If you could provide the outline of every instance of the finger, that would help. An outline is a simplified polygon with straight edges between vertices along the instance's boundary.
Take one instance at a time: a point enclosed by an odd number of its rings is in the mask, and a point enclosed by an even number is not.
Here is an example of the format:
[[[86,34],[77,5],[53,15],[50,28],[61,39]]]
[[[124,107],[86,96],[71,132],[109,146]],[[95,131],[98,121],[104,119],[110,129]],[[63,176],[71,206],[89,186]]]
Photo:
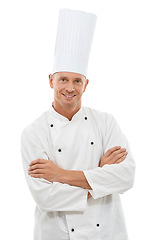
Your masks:
[[[45,165],[46,164],[35,164],[29,167],[31,168],[27,169],[30,171],[36,169],[43,169]]]
[[[110,156],[113,162],[118,160],[122,157],[126,155],[127,155],[127,154],[126,150],[119,150],[121,151],[117,151],[111,154]]]
[[[119,154],[118,155],[118,160],[123,157],[126,157],[128,154],[128,152],[123,152]],[[117,160],[116,159],[116,161],[117,161]]]
[[[112,155],[113,156],[114,156],[121,153],[125,153],[127,151],[126,148],[120,148],[120,149],[113,152]]]
[[[115,159],[113,160],[114,162],[115,163],[123,160],[122,159],[124,160],[126,157],[128,153],[126,152],[125,154],[121,156],[120,154],[120,158],[117,159],[117,157],[115,161]]]
[[[107,151],[105,154],[106,158],[107,157],[113,153],[113,152],[118,150],[121,149],[121,146],[117,146],[113,147],[108,150]]]
[[[46,163],[47,160],[45,159],[35,159],[37,160],[33,160],[29,165],[30,166],[32,166],[36,164],[42,164]]]
[[[36,178],[44,178],[44,174],[34,174],[30,175],[31,177]]]
[[[28,171],[29,176],[30,175],[35,174],[44,174],[46,172],[42,169],[36,169]]]
[[[126,159],[126,156],[123,156],[123,157],[116,161],[114,164],[118,164],[122,162]]]

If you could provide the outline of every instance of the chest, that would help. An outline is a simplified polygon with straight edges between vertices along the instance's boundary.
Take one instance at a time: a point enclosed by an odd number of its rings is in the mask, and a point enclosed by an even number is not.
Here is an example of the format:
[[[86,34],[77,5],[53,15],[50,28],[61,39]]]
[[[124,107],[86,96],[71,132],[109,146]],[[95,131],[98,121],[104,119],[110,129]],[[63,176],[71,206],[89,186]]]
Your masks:
[[[95,125],[94,127],[90,120],[86,121],[76,121],[72,122],[72,121],[65,122],[51,119],[51,123],[49,125],[49,145],[53,153],[54,160],[56,164],[60,167],[65,169],[76,170],[83,170],[93,168],[98,166],[103,151],[102,140],[102,134]]]

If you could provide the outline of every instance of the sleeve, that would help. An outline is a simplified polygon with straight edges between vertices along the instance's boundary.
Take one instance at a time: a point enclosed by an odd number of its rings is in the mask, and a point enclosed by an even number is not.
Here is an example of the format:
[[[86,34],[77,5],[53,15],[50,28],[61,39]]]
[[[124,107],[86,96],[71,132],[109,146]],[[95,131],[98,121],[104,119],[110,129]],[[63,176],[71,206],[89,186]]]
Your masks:
[[[115,164],[109,165],[107,164],[102,167],[98,167],[94,169],[84,171],[85,176],[88,182],[92,189],[92,190],[89,191],[94,199],[100,198],[114,193],[123,193],[132,187],[134,182],[135,167],[135,163],[133,158],[131,152],[129,145],[126,138],[122,132],[115,119],[111,115],[107,115],[107,118],[105,128],[104,144],[103,148],[105,154],[107,150],[115,146],[120,146],[127,149],[128,154],[125,160],[119,164]]]
[[[25,129],[22,134],[21,141],[21,150],[24,170],[27,183],[31,193],[37,205],[41,210],[53,212],[54,211],[84,211],[86,206],[87,201],[87,197],[88,191],[79,187],[76,187],[65,184],[62,184],[58,182],[54,182],[52,183],[44,179],[40,178],[34,178],[28,175],[28,170],[30,162],[36,159],[41,158],[49,160],[48,156],[43,147],[41,143],[39,138],[36,136],[35,131],[31,131]]]

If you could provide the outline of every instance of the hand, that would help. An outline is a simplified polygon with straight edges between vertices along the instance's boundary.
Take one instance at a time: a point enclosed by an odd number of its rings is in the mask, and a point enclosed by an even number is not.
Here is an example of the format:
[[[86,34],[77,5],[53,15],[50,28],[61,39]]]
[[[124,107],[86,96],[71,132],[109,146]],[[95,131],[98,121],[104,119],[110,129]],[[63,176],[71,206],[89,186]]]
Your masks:
[[[106,164],[110,164],[108,165],[114,164],[118,164],[125,160],[126,157],[128,153],[127,152],[125,148],[121,148],[120,146],[116,146],[114,147],[109,149],[104,155],[101,159],[99,167],[103,167]]]
[[[82,171],[68,170],[62,169],[60,168],[54,163],[50,160],[41,159],[37,159],[37,160],[32,161],[29,166],[30,166],[28,173],[31,177],[38,178],[43,178],[51,182],[57,182],[69,184],[69,185],[83,188],[88,189],[92,189],[88,183],[83,172]]]
[[[50,160],[41,159],[37,159],[37,160],[32,161],[29,166],[30,166],[29,171],[28,169],[28,173],[31,177],[38,178],[43,178],[51,182],[56,182],[61,174],[63,170],[63,169],[60,168],[54,163]]]

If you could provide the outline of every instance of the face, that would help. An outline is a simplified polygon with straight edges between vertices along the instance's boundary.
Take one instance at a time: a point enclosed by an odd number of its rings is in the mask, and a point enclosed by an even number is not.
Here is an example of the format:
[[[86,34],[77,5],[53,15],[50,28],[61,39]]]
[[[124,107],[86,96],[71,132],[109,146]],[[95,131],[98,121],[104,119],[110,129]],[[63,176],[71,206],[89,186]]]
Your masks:
[[[66,108],[71,109],[69,108],[76,109],[80,109],[81,105],[81,99],[82,95],[86,88],[88,83],[88,80],[82,75],[77,73],[65,72],[58,72],[53,75],[49,75],[50,87],[54,89],[54,106],[58,108]]]

